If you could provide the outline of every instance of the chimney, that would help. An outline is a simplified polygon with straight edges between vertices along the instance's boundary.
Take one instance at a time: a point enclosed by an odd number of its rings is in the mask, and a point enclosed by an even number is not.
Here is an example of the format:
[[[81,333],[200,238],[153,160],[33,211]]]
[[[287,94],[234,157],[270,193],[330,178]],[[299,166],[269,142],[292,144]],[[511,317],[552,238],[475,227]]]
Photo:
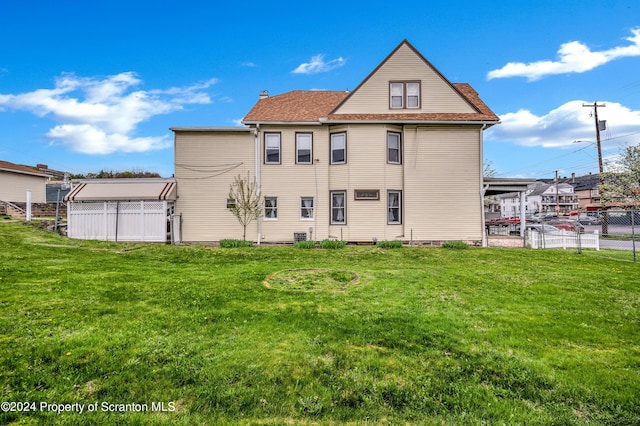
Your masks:
[[[265,99],[269,97],[269,93],[268,90],[263,90],[260,92],[259,99]]]
[[[576,184],[575,183],[575,172],[572,172],[571,179],[572,177],[572,183]]]
[[[48,169],[48,165],[44,164],[37,164],[36,167],[38,169],[42,169],[46,170]]]

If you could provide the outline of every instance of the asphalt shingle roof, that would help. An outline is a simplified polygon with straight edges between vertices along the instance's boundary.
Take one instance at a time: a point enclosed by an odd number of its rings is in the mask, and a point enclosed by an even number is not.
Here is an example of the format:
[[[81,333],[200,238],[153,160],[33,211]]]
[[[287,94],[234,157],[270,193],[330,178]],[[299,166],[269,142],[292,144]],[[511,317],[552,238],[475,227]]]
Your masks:
[[[332,113],[341,102],[348,96],[350,92],[334,91],[293,91],[259,100],[244,118],[244,123],[261,122],[318,122],[322,117],[332,121],[433,121],[499,121],[499,117],[480,99],[477,93],[468,83],[456,83],[452,86],[479,112],[475,113],[398,113],[376,114],[336,114]]]

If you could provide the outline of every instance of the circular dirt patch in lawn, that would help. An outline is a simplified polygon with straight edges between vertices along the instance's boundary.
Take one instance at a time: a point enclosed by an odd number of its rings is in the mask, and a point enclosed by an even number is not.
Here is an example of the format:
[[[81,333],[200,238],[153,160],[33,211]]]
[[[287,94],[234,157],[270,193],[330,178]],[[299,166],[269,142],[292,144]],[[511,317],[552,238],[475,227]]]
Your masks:
[[[298,291],[342,291],[349,285],[357,282],[359,278],[357,274],[351,271],[316,268],[305,268],[303,269],[291,269],[275,272],[269,275],[264,283],[266,287],[279,290]]]

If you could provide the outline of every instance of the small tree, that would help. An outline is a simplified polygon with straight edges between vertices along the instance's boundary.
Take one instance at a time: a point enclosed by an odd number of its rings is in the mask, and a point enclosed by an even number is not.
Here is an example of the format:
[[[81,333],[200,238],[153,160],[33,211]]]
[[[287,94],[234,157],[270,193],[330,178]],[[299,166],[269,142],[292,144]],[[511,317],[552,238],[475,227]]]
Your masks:
[[[262,214],[263,209],[259,193],[259,188],[255,180],[250,178],[248,172],[246,178],[238,175],[234,178],[234,182],[230,186],[228,198],[234,201],[230,203],[228,207],[231,212],[237,219],[240,224],[243,228],[243,240],[246,240],[246,230],[248,225],[253,221],[258,219]]]

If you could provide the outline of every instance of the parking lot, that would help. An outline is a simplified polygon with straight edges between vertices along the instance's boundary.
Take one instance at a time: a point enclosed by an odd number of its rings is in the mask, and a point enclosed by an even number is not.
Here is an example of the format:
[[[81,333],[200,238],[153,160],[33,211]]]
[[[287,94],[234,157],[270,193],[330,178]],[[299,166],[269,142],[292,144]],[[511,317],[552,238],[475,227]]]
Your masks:
[[[528,217],[526,224],[527,228],[548,234],[564,231],[580,233],[582,235],[588,235],[599,234],[599,246],[603,249],[633,251],[635,260],[635,252],[640,249],[640,211],[608,211],[605,217],[598,212],[582,213],[570,216],[540,215],[536,217]],[[486,223],[486,229],[489,236],[500,236],[517,238],[520,234],[520,218],[506,217],[504,218],[494,218]],[[603,233],[602,219],[606,220]]]

